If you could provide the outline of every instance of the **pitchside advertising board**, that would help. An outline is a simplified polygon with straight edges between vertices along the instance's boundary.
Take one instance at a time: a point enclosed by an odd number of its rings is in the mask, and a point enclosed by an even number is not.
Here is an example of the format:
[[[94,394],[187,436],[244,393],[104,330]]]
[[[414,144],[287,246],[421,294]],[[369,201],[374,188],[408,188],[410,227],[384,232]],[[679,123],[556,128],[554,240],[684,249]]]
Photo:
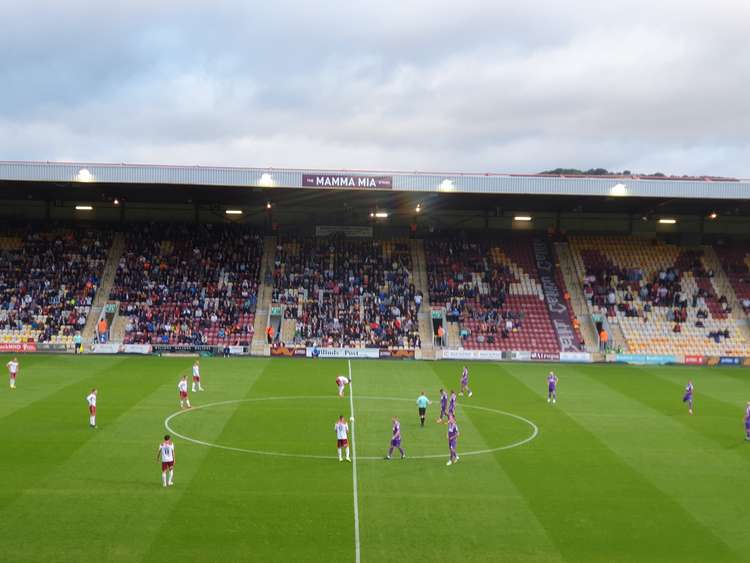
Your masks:
[[[554,353],[518,351],[480,350],[448,349],[442,349],[442,359],[469,360],[478,360],[499,361],[503,360],[520,361],[553,361],[583,363],[591,363],[593,360],[591,354],[583,352],[568,352]]]
[[[711,357],[707,358],[708,365],[729,366],[746,366],[750,365],[750,358],[733,356],[720,356],[718,357]]]
[[[660,365],[677,363],[677,359],[675,355],[657,355],[635,354],[616,354],[615,361],[619,363],[650,365]]]
[[[275,352],[272,347],[271,354],[274,355],[297,356],[301,355],[310,358],[337,358],[360,359],[382,359],[386,358],[395,359],[414,359],[414,351],[399,349],[395,350],[371,348],[337,348],[310,347],[306,348],[286,349],[285,347],[283,352]]]
[[[705,363],[706,359],[703,355],[684,355],[684,364],[689,365],[701,365]]]
[[[270,350],[271,356],[284,357],[306,357],[306,348],[302,347],[273,346]]]
[[[444,349],[442,352],[442,359],[469,360],[503,360],[506,353],[502,351],[486,350],[456,350]]]
[[[363,189],[393,189],[393,176],[346,175],[348,174],[302,174],[302,186],[314,188]]]
[[[750,366],[750,358],[746,357],[732,356],[713,356],[691,355],[686,355],[684,358],[684,363],[688,365],[701,365],[705,364],[711,366]]]
[[[120,353],[131,354],[148,354],[152,353],[152,346],[147,344],[130,344],[108,343],[100,343],[94,345],[91,351],[96,354],[116,354]]]
[[[22,353],[35,352],[37,351],[37,347],[35,342],[30,342],[26,343],[0,343],[0,353]]]
[[[335,358],[349,358],[353,359],[362,358],[368,358],[375,359],[380,357],[380,350],[376,348],[322,348],[308,347],[306,350],[306,357]]]
[[[737,366],[742,365],[743,358],[739,357],[719,357],[719,365]]]

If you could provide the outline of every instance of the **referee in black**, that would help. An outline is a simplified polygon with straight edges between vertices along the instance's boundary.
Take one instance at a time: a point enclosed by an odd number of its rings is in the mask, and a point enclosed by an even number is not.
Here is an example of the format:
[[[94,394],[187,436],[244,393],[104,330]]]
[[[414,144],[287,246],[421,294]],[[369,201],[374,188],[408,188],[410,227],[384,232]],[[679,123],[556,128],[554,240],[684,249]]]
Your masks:
[[[425,394],[423,390],[418,398],[417,397],[416,403],[418,407],[419,414],[421,426],[424,427],[427,406],[432,403]]]

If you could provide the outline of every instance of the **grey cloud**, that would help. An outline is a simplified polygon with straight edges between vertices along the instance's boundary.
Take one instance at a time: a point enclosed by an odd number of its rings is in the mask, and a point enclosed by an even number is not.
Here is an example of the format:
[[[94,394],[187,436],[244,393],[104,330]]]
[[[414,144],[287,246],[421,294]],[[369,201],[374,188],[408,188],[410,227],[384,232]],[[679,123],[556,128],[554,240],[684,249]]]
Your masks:
[[[267,3],[148,2],[141,0],[110,6],[76,0],[63,4],[41,1],[9,7],[10,33],[0,35],[0,49],[14,55],[0,58],[0,156],[18,159],[70,159],[169,163],[372,168],[534,171],[557,166],[597,166],[678,173],[747,175],[749,119],[744,98],[750,84],[744,22],[750,21],[750,7],[743,2],[612,1],[536,2],[531,5],[498,1],[352,3],[337,0],[320,4],[283,0]]]

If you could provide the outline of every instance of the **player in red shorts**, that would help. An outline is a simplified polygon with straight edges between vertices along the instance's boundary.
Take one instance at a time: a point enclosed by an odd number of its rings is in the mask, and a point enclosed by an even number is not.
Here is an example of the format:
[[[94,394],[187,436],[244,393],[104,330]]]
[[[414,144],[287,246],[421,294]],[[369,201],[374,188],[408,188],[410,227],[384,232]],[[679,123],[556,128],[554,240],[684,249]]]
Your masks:
[[[188,389],[187,376],[182,376],[182,377],[178,384],[178,388],[180,400],[180,406],[182,410],[184,407],[191,408],[190,402],[188,396]]]
[[[343,397],[345,386],[349,384],[349,379],[342,375],[338,375],[336,379],[336,383],[338,387],[339,395],[339,397]]]
[[[9,374],[9,385],[11,390],[15,390],[16,386],[16,378],[19,364],[17,358],[15,357],[6,364]]]
[[[201,385],[200,368],[199,364],[199,360],[196,360],[193,365],[192,370],[192,392],[196,392],[196,385],[197,387],[197,391],[202,391],[204,390]]]
[[[85,398],[88,404],[90,428],[97,428],[96,421],[96,408],[97,396],[98,392],[96,388],[92,388],[91,393]]]
[[[157,460],[161,461],[163,487],[173,486],[174,465],[175,459],[175,448],[170,436],[171,435],[165,435],[164,440],[159,446],[157,453]]]
[[[351,462],[348,441],[348,437],[349,427],[343,415],[341,415],[335,425],[335,430],[337,437],[337,443],[338,457],[340,462],[343,461],[342,456],[342,448],[345,448],[346,461]]]

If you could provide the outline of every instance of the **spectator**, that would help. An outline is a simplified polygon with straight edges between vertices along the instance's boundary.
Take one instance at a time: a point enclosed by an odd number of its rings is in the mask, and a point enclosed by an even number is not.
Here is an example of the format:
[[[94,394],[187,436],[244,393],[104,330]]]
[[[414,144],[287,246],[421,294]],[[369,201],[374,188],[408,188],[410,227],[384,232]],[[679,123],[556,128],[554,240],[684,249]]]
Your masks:
[[[97,325],[97,330],[99,337],[99,341],[102,343],[106,343],[108,339],[108,328],[106,319],[103,316],[99,321]]]
[[[608,343],[609,337],[609,336],[607,332],[604,328],[602,328],[599,334],[600,344],[600,351],[602,352],[606,351]]]

